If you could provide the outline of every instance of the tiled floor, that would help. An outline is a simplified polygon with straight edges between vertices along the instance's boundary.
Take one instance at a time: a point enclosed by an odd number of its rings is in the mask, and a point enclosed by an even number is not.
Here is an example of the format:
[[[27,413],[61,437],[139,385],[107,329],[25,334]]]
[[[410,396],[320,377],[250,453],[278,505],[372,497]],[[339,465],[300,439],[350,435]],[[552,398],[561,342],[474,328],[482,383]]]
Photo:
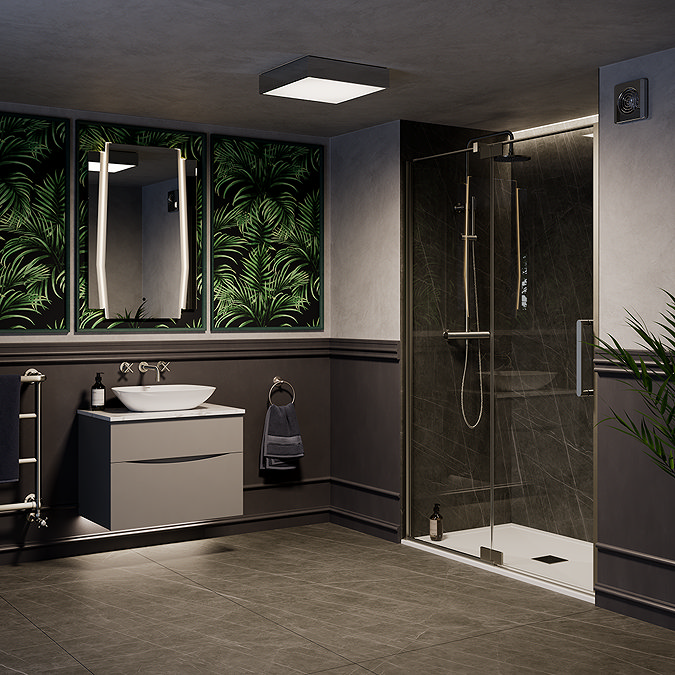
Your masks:
[[[254,674],[325,673],[329,675],[466,673],[471,674],[549,673],[598,674],[675,673],[675,633],[606,611],[580,601],[405,546],[389,543],[333,525],[321,524],[0,568],[0,673],[189,674],[193,673]]]

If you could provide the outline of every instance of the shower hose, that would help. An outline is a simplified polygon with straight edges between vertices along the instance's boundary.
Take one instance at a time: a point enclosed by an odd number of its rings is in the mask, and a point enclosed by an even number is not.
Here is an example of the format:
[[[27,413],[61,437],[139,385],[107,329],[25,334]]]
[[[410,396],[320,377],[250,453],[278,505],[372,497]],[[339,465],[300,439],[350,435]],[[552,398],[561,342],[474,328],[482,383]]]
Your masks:
[[[478,340],[478,377],[480,396],[480,405],[477,420],[473,423],[469,422],[465,409],[465,385],[468,367],[469,345],[469,339],[465,340],[465,353],[464,366],[461,385],[461,396],[460,398],[462,415],[465,423],[470,430],[476,428],[481,421],[484,407],[484,397],[480,340]],[[480,331],[480,324],[478,310],[478,301],[477,282],[476,267],[475,244],[471,241],[471,261],[474,291],[476,318],[476,331]],[[466,315],[466,330],[469,331],[468,291],[466,295],[467,300]]]

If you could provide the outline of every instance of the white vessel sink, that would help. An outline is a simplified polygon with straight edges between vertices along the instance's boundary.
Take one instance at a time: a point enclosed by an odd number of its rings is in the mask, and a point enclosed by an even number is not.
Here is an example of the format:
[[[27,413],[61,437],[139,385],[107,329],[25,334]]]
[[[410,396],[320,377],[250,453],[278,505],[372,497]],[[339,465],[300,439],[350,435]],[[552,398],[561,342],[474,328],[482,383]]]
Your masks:
[[[212,386],[176,384],[160,384],[158,385],[147,385],[112,387],[112,391],[123,404],[130,410],[138,412],[170,411],[175,410],[187,410],[195,408],[205,402],[216,389]]]

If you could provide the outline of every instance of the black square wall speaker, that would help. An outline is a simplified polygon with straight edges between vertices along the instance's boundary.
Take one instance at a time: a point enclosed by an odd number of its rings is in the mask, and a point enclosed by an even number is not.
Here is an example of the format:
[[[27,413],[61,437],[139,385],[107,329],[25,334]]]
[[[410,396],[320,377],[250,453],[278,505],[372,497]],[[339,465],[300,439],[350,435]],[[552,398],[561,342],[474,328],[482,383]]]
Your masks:
[[[614,86],[615,120],[617,124],[639,120],[647,118],[648,114],[648,79],[642,78]]]

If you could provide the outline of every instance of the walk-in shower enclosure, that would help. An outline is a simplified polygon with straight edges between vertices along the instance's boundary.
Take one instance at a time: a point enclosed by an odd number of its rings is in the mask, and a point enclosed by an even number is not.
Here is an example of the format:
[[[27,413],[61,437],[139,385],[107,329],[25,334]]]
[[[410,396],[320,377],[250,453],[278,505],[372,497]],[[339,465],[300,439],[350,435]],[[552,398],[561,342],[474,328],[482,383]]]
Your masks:
[[[407,448],[407,536],[414,540],[429,542],[429,517],[436,503],[440,504],[445,533],[442,541],[431,544],[588,591],[592,589],[593,490],[593,396],[577,396],[577,322],[593,319],[593,127],[502,143],[511,136],[476,133],[477,140],[465,139],[455,152],[407,162],[406,346]],[[585,344],[580,355],[582,390],[592,387],[592,356]],[[582,342],[591,341],[592,325],[581,322]],[[498,161],[506,153],[520,155],[520,161]]]

